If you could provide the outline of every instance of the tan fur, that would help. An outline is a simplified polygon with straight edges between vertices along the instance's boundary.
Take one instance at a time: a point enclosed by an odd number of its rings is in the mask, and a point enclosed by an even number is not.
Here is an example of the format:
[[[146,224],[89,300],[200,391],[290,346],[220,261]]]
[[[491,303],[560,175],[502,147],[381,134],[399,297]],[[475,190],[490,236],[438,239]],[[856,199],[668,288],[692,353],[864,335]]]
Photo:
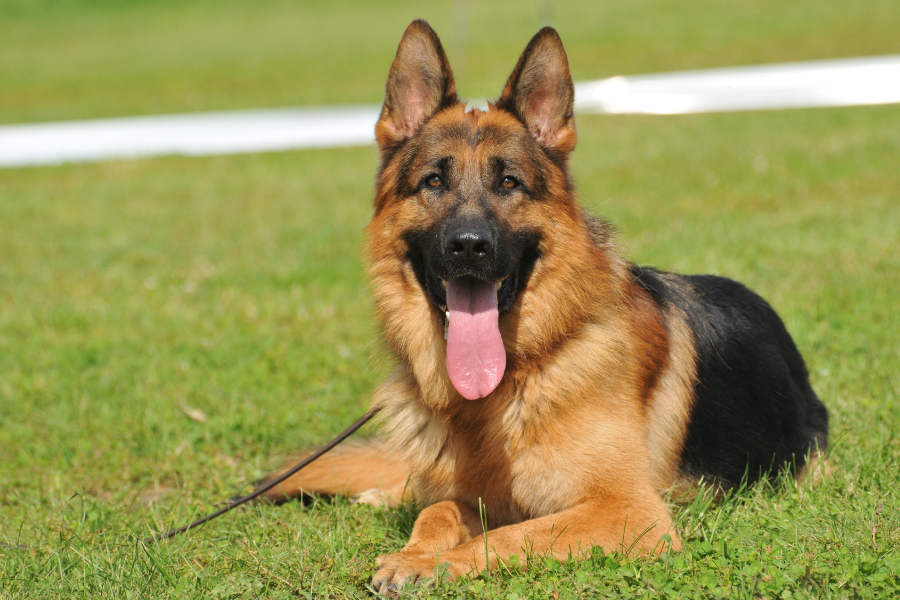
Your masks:
[[[692,387],[696,377],[696,360],[693,336],[686,322],[686,316],[671,305],[664,316],[668,346],[667,362],[647,405],[647,443],[652,459],[654,484],[657,490],[666,490],[679,483],[679,466],[682,447],[685,439],[690,408],[693,402]]]
[[[290,478],[266,494],[265,498],[276,503],[305,494],[354,496],[365,494],[360,500],[368,504],[384,504],[396,506],[403,500],[409,477],[402,456],[389,451],[380,440],[372,440],[368,442],[347,442],[338,451],[329,453],[305,467],[300,475]],[[296,457],[286,464],[283,473],[309,454]]]
[[[832,475],[834,471],[834,467],[830,460],[825,456],[824,452],[814,451],[803,467],[797,474],[795,478],[797,484],[803,486],[814,486],[819,484]]]

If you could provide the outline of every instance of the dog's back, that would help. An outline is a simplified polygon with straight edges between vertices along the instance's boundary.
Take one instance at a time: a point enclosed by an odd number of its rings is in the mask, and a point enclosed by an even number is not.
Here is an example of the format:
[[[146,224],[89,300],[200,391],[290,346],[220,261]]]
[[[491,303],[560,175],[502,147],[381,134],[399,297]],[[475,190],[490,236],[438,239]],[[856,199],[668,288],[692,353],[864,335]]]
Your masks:
[[[673,306],[692,332],[695,356],[695,380],[686,436],[681,454],[681,472],[684,477],[733,486],[744,480],[751,484],[767,474],[775,474],[782,470],[800,471],[808,457],[824,451],[827,443],[828,412],[812,390],[805,363],[781,320],[768,303],[743,285],[730,279],[708,275],[678,275],[632,265],[631,271],[635,281],[662,307]]]

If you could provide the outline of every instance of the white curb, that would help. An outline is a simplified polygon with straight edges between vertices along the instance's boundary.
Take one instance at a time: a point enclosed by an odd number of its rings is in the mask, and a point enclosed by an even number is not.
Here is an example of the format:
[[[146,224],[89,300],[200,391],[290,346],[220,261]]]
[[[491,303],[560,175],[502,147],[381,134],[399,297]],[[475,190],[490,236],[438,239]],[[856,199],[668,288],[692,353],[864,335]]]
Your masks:
[[[0,167],[10,167],[96,161],[113,158],[179,154],[184,155],[216,155],[374,144],[373,127],[379,113],[379,106],[277,109],[153,116],[0,126]],[[587,113],[682,114],[687,113],[900,103],[900,55],[892,56],[808,62],[620,77],[576,84],[576,111]]]

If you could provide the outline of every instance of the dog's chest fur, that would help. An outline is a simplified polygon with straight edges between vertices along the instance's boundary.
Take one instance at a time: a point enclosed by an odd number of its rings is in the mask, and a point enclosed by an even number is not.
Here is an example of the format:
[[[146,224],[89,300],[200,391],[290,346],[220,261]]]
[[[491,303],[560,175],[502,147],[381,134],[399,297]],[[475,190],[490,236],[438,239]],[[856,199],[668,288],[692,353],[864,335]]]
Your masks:
[[[519,522],[537,516],[554,513],[567,507],[574,481],[565,471],[565,462],[557,459],[557,453],[547,439],[542,440],[537,432],[527,432],[533,436],[531,443],[525,443],[515,435],[497,435],[498,428],[494,428],[489,420],[470,425],[463,430],[447,427],[445,460],[437,460],[432,468],[426,468],[418,472],[418,481],[423,489],[428,490],[429,501],[455,499],[475,507],[483,505],[492,526]]]
[[[412,468],[412,484],[418,499],[428,504],[444,500],[459,500],[477,509],[479,502],[486,511],[492,527],[555,513],[575,505],[583,491],[593,489],[599,473],[585,470],[578,465],[602,465],[602,444],[589,444],[584,441],[603,435],[602,428],[590,420],[563,419],[565,430],[560,429],[559,421],[524,400],[522,389],[517,389],[511,377],[489,402],[467,403],[453,413],[440,416],[416,402],[410,401],[387,422],[395,447],[403,449]],[[573,460],[573,454],[591,454],[590,460]],[[544,406],[544,411],[560,411],[559,407]],[[391,421],[403,424],[393,428]]]

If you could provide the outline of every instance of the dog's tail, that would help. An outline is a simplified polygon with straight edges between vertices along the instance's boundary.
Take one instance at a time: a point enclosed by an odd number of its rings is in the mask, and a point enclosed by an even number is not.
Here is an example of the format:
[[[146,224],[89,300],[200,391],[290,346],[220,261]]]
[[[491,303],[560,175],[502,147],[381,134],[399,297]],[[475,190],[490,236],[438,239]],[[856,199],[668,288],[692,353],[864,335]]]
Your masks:
[[[357,501],[368,504],[396,506],[403,500],[409,477],[409,467],[397,453],[387,449],[380,440],[373,440],[349,442],[331,451],[263,495],[264,499],[278,503],[294,498],[302,498],[314,495],[333,496],[337,495],[354,497]],[[260,484],[273,479],[304,458],[308,453],[297,457],[278,471],[269,475]]]

